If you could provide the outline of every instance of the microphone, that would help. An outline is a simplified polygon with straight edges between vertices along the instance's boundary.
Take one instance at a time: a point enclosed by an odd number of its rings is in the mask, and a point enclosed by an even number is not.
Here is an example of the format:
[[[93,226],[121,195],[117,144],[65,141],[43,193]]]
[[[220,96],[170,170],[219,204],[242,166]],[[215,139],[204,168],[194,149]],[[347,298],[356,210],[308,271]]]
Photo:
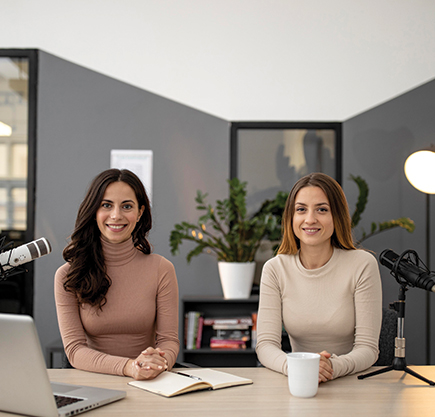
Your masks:
[[[417,287],[429,291],[435,292],[435,272],[431,272],[420,260],[416,252],[412,250],[408,250],[402,253],[400,256],[391,250],[387,249],[381,253],[379,257],[381,264],[390,269],[392,274],[400,284],[405,285],[407,284],[413,287]],[[405,257],[409,254],[414,255],[415,259],[411,259],[411,256]],[[404,281],[399,281],[398,276],[402,277]],[[419,262],[425,267],[423,268],[419,267]]]
[[[13,271],[5,272],[15,268],[21,265],[48,254],[51,252],[51,246],[47,239],[41,238],[7,251],[0,253],[0,275],[1,277],[9,275]]]

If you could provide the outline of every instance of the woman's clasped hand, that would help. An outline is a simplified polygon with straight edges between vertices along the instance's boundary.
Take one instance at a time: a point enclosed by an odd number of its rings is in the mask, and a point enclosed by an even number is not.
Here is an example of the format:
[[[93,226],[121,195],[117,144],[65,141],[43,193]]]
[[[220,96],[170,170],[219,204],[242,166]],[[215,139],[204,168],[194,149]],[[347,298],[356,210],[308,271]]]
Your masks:
[[[322,382],[326,382],[333,379],[333,370],[332,365],[329,359],[332,355],[326,351],[323,351],[318,354],[320,354],[319,371],[319,383]]]
[[[168,369],[168,364],[165,358],[165,353],[159,348],[154,348],[150,347],[145,350],[134,360],[129,360],[124,369],[125,376],[129,376],[137,380],[153,379],[154,378],[164,371]]]

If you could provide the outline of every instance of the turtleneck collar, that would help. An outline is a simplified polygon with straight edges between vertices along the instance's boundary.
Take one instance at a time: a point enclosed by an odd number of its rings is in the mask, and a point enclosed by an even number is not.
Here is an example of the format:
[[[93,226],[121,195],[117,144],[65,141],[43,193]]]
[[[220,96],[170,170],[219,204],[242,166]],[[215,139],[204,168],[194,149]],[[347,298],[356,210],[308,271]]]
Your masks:
[[[138,253],[139,252],[134,245],[132,238],[124,242],[120,243],[114,243],[108,242],[101,237],[101,241],[105,262],[106,266],[121,266],[131,262]]]
[[[324,265],[319,268],[313,269],[307,269],[305,268],[300,260],[299,254],[299,250],[296,256],[296,263],[299,270],[307,276],[315,277],[320,276],[324,276],[331,268],[335,264],[340,251],[335,248],[333,248],[333,253],[330,259]]]

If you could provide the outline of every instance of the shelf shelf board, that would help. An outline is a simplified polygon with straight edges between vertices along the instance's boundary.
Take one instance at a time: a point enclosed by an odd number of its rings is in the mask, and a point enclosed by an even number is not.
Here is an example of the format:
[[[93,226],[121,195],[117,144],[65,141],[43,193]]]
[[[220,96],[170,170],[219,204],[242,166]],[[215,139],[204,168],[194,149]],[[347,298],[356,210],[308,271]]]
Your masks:
[[[182,298],[182,302],[193,303],[202,303],[206,302],[221,303],[237,303],[241,304],[246,303],[253,303],[258,302],[260,296],[254,295],[247,299],[226,299],[221,296],[191,296],[187,295]]]
[[[255,353],[255,349],[250,348],[244,349],[218,349],[206,348],[202,348],[200,349],[183,349],[183,353],[186,354],[253,354]]]

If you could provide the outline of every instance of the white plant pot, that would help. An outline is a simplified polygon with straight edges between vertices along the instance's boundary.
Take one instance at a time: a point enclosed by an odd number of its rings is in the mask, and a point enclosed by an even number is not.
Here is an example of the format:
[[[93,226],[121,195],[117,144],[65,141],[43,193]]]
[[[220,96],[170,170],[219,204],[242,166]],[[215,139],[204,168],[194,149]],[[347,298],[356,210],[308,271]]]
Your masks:
[[[221,283],[225,299],[245,299],[249,298],[251,293],[255,272],[256,262],[218,262],[218,266]]]

